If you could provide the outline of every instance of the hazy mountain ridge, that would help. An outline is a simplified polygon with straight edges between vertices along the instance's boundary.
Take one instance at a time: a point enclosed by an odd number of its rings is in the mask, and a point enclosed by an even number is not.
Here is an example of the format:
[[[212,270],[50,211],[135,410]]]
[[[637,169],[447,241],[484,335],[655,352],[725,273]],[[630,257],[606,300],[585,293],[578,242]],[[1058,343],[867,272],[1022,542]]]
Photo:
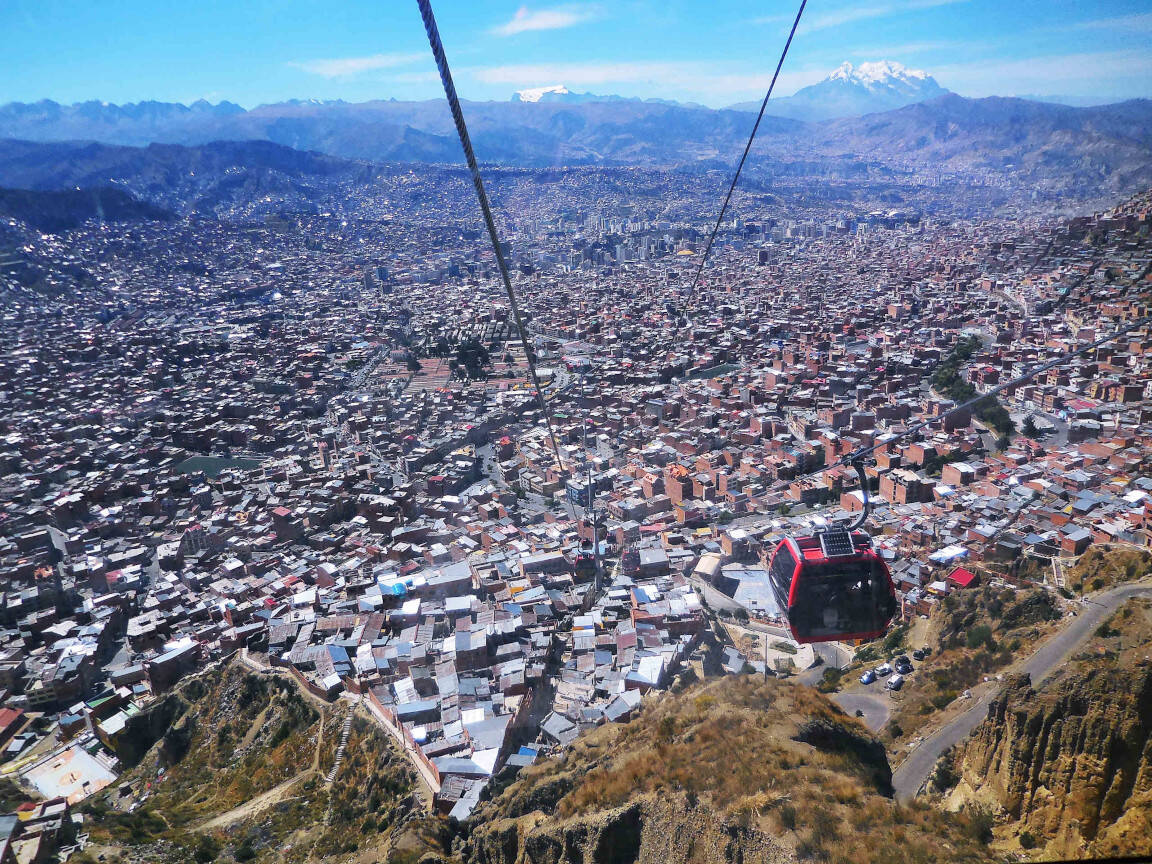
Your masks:
[[[1152,100],[1134,100],[1113,105],[1086,108],[1030,102],[1022,99],[994,97],[972,100],[950,94],[937,99],[877,115],[834,121],[822,125],[823,145],[831,153],[837,149],[876,154],[880,160],[902,160],[928,168],[968,173],[978,171],[1007,174],[1022,182],[1061,186],[1070,190],[1096,185],[1115,193],[1131,193],[1152,183]]]
[[[168,221],[174,217],[170,211],[138,199],[123,189],[103,187],[66,189],[49,191],[0,188],[0,218],[15,219],[39,230],[54,233],[74,228],[86,221],[94,218],[104,222],[143,221]]]
[[[45,141],[88,140],[135,146],[157,142],[195,145],[224,140],[261,140],[345,158],[413,162],[459,162],[459,146],[444,100],[423,102],[283,103],[246,111],[173,108],[156,103],[124,108],[88,103],[64,108],[53,103],[11,104],[0,108],[0,137]],[[1071,150],[1087,142],[1106,168],[1110,157],[1108,147],[1134,148],[1137,154],[1152,160],[1152,101],[1136,100],[1115,105],[1084,108],[999,98],[973,100],[950,94],[887,112],[812,124],[770,116],[761,126],[756,154],[780,160],[796,154],[839,155],[846,149],[878,157],[966,150],[978,158],[1016,157],[1026,150]],[[713,158],[730,159],[748,133],[748,118],[743,112],[620,100],[611,102],[466,103],[465,112],[482,161],[530,166],[595,163],[676,166]]]
[[[135,196],[179,213],[209,215],[230,212],[257,199],[271,199],[269,211],[286,210],[308,212],[317,210],[317,203],[333,183],[368,183],[375,174],[376,167],[262,141],[215,142],[197,147],[155,143],[146,147],[115,146],[88,142],[37,142],[10,140],[0,142],[0,186],[39,190],[105,187],[112,183]]]
[[[124,113],[86,103],[80,108],[108,122],[85,126],[91,137],[115,142],[107,152],[85,151],[83,143],[42,140],[79,131],[76,111],[67,124],[54,122],[55,111],[8,105],[0,110],[0,134],[41,140],[10,141],[0,146],[0,185],[31,188],[103,185],[122,176],[133,176],[132,192],[167,207],[203,182],[193,172],[225,170],[238,159],[272,186],[307,201],[312,179],[333,171],[343,177],[370,176],[376,167],[363,162],[459,165],[463,159],[449,113],[442,99],[426,102],[284,103],[240,113],[183,110],[168,126],[153,118],[169,116],[154,105],[141,112],[145,120],[117,120]],[[816,123],[766,116],[748,167],[749,177],[797,173],[821,175],[821,166],[856,166],[862,171],[930,172],[1037,189],[1044,194],[1075,198],[1128,194],[1152,184],[1152,100],[1084,108],[1000,98],[973,100],[949,94],[888,112]],[[748,133],[749,115],[739,111],[621,101],[602,103],[466,103],[465,108],[476,151],[484,163],[531,168],[588,165],[729,170]],[[128,151],[153,133],[166,141]],[[197,155],[164,148],[178,145],[203,150]]]
[[[354,104],[298,102],[261,106],[246,112],[221,115],[175,111],[120,112],[114,105],[101,110],[95,102],[72,106],[11,104],[0,108],[0,137],[42,141],[87,140],[134,146],[156,143],[195,145],[222,140],[266,140],[298,149],[318,151],[347,158],[393,161],[458,162],[459,146],[445,100],[418,102],[378,101]],[[626,100],[616,102],[465,102],[465,111],[478,153],[484,161],[535,166],[588,163],[661,165],[686,163],[727,153],[735,141],[747,135],[747,121],[741,112]],[[782,119],[762,125],[762,134],[795,133],[801,128],[793,121]]]

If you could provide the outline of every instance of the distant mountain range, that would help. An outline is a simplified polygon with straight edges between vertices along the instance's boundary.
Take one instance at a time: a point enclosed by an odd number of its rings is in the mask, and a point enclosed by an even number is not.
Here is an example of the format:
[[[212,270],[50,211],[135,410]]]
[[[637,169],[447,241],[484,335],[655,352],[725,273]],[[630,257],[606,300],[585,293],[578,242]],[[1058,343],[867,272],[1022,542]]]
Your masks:
[[[883,112],[936,98],[950,92],[938,84],[932,76],[921,70],[908,69],[897,62],[885,61],[863,63],[856,67],[846,62],[817,84],[802,88],[793,96],[770,100],[766,110],[767,114],[809,121],[818,121]],[[733,105],[734,109],[758,111],[761,101]]]
[[[460,164],[462,159],[452,120],[443,99],[420,102],[381,101],[364,103],[293,101],[246,110],[229,103],[183,105],[154,102],[120,106],[91,102],[68,106],[47,102],[0,106],[0,138],[19,139],[0,146],[0,185],[40,188],[105,184],[127,173],[136,178],[131,191],[167,207],[164,189],[195,186],[189,175],[200,170],[223,170],[240,159],[251,183],[282,185],[292,197],[297,179],[330,170],[344,175],[372,168],[363,162]],[[870,164],[892,171],[977,177],[1058,196],[1125,194],[1152,185],[1152,101],[1136,100],[1114,105],[1080,108],[1008,98],[969,99],[948,93],[892,110],[814,122],[773,116],[762,122],[748,170],[822,176],[823,166],[851,167],[854,176],[866,176]],[[537,101],[469,102],[464,107],[477,154],[483,162],[525,167],[595,165],[728,170],[746,139],[751,121],[745,111],[629,100],[590,101],[563,88],[541,88]],[[909,99],[938,87],[930,76],[883,63],[842,69],[813,88],[839,88],[846,94],[869,90],[875,100]],[[31,142],[93,141],[142,149],[112,148],[90,153],[77,144]],[[164,150],[171,143],[201,149],[191,152]],[[339,163],[329,157],[358,161],[361,165]]]
[[[93,140],[103,143],[136,146],[158,143],[197,145],[220,140],[265,140],[293,148],[374,161],[453,163],[460,161],[460,145],[445,101],[403,102],[392,100],[360,103],[292,101],[242,110],[207,111],[169,103],[143,103],[121,106],[90,102],[67,106],[48,101],[0,106],[0,138],[40,141]],[[748,120],[741,112],[619,99],[610,101],[467,102],[464,107],[475,147],[483,161],[513,165],[603,164],[680,165],[730,156],[732,142],[747,135]],[[796,121],[780,119],[766,125],[765,134],[798,132]]]
[[[573,91],[561,84],[534,88],[529,88],[515,92],[510,101],[514,103],[549,103],[578,104],[592,102],[625,102],[698,108],[705,107],[695,103],[687,103],[657,98],[624,97],[616,95],[603,95],[586,92],[582,93]]]

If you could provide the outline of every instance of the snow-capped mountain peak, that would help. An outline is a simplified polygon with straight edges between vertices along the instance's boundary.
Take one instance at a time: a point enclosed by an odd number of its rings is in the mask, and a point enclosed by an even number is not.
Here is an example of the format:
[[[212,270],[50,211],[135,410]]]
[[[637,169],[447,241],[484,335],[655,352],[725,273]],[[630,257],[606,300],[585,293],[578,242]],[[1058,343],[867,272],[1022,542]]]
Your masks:
[[[768,107],[771,114],[810,121],[818,121],[887,111],[942,96],[948,92],[926,71],[908,68],[897,62],[888,59],[855,64],[844,62],[818,83],[802,88],[792,96],[774,100]],[[755,110],[758,103],[748,103],[748,110]]]
[[[855,67],[849,62],[844,62],[828,76],[827,81],[843,81],[868,86],[880,85],[887,86],[894,84],[916,84],[933,80],[930,75],[922,70],[910,69],[897,62],[886,60],[871,62],[864,62]]]
[[[516,92],[513,98],[513,101],[536,103],[541,101],[547,94],[553,94],[557,96],[564,96],[569,95],[571,91],[562,84],[533,88],[527,88]]]

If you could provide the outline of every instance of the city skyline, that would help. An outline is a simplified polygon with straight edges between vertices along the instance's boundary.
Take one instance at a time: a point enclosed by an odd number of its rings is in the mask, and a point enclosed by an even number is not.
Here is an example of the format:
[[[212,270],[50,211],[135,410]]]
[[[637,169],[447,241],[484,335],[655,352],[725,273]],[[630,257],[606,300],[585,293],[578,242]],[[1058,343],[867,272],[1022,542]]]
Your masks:
[[[22,0],[0,11],[9,62],[0,73],[0,101],[112,102],[226,100],[248,107],[291,99],[432,99],[441,93],[415,4],[393,4],[383,8],[356,1],[339,4],[256,2],[237,8],[217,2],[172,4],[160,13],[136,0],[97,9],[69,2],[56,4],[53,16]],[[470,100],[508,100],[516,90],[562,84],[575,91],[701,103],[714,108],[761,96],[796,10],[792,4],[710,3],[706,15],[690,3],[653,4],[644,0],[619,4],[482,2],[472,4],[446,0],[435,7],[460,94]],[[1014,4],[1006,9],[987,0],[880,0],[868,4],[809,5],[776,90],[783,97],[824,78],[841,63],[892,60],[930,73],[945,87],[964,96],[1031,96],[1093,105],[1152,95],[1152,57],[1144,47],[1152,27],[1152,15],[1140,3]]]

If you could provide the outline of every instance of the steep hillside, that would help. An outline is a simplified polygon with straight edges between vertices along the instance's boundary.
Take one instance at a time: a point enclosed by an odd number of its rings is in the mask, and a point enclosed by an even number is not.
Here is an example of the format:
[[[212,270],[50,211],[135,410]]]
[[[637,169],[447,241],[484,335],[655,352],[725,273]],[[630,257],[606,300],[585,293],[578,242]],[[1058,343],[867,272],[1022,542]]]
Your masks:
[[[857,653],[858,664],[846,678],[852,681],[859,672],[897,654],[927,645],[932,651],[925,660],[915,662],[916,672],[909,676],[901,692],[892,697],[892,721],[885,731],[893,738],[907,742],[926,727],[947,720],[952,710],[963,705],[961,694],[1028,653],[1037,642],[1053,628],[1062,616],[1059,599],[1043,589],[1018,589],[985,585],[975,589],[951,592],[943,601],[927,627],[923,642],[906,644],[904,627],[894,629],[884,642],[866,646]]]
[[[703,683],[650,704],[629,724],[604,726],[584,736],[562,757],[533,766],[476,812],[463,850],[477,864],[516,864],[527,861],[555,864],[598,864],[763,861],[806,859],[861,862],[984,860],[985,854],[967,817],[949,818],[923,806],[901,807],[891,801],[891,773],[882,747],[863,727],[809,688],[788,682],[737,676]]]
[[[369,184],[376,173],[368,166],[311,152],[300,151],[262,141],[214,142],[198,147],[155,144],[144,147],[112,146],[87,142],[40,142],[9,140],[0,142],[0,185],[42,190],[67,189],[115,183],[138,197],[178,212],[211,216],[242,212],[250,216],[284,211],[315,212],[336,192],[345,195],[349,184]]]
[[[1152,601],[1137,599],[1131,601],[1098,629],[1095,640],[1054,678],[1035,691],[1026,677],[1014,681],[1001,697],[990,704],[987,719],[938,771],[936,785],[950,788],[948,799],[953,806],[978,800],[992,806],[1000,824],[996,832],[1008,848],[1032,850],[1035,858],[1152,855],[1152,662]]]
[[[821,125],[820,146],[826,153],[841,149],[858,154],[871,153],[880,161],[893,160],[962,173],[971,171],[1001,173],[1066,191],[1097,184],[1111,191],[1132,191],[1147,186],[1152,176],[1152,101],[1138,100],[1086,109],[1010,98],[968,99],[951,94],[884,113],[836,121]]]
[[[1066,574],[1069,586],[1074,592],[1097,591],[1122,583],[1138,579],[1152,571],[1152,554],[1148,550],[1119,546],[1111,548],[1101,545],[1092,545]]]
[[[157,862],[212,861],[320,861],[365,849],[383,856],[391,846],[393,831],[406,822],[415,805],[412,772],[384,734],[363,716],[352,717],[344,757],[332,783],[325,782],[351,705],[322,706],[302,694],[290,679],[254,675],[235,664],[192,681],[158,704],[152,715],[141,714],[122,753],[126,760],[139,763],[120,780],[133,788],[128,796],[112,788],[88,803],[95,853]]]
[[[57,233],[74,228],[89,220],[104,222],[121,222],[150,220],[167,221],[174,217],[171,212],[139,200],[125,190],[105,187],[48,191],[0,188],[0,218],[11,218],[44,232]]]

